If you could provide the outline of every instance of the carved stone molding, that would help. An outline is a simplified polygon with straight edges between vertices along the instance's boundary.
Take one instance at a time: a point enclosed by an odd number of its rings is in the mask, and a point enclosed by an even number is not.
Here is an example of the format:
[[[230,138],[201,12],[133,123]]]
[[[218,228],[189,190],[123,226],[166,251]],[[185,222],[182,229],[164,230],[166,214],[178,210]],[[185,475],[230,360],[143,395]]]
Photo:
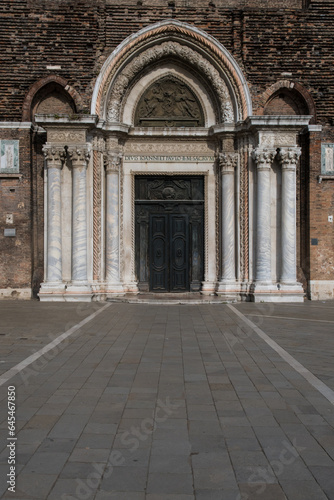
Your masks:
[[[263,148],[256,148],[252,153],[252,157],[256,164],[258,170],[268,170],[272,167],[271,166],[276,154],[276,150]]]
[[[283,146],[295,146],[296,142],[296,132],[274,132],[268,133],[260,132],[259,143],[261,147],[273,148]]]
[[[49,142],[64,143],[64,144],[75,143],[86,143],[86,130],[79,130],[73,131],[69,130],[47,129],[47,137]]]
[[[222,174],[226,174],[234,172],[238,164],[238,160],[239,156],[238,153],[219,153],[219,165],[221,169]]]
[[[65,149],[64,147],[58,147],[49,145],[45,145],[42,150],[45,158],[47,161],[47,167],[50,168],[57,168],[61,169],[66,158],[66,154]]]
[[[146,154],[153,153],[155,154],[160,153],[164,153],[165,155],[179,153],[190,155],[191,154],[208,154],[213,155],[214,151],[214,146],[210,147],[207,143],[203,142],[176,142],[131,142],[127,143],[125,150],[125,154],[140,153]]]
[[[295,170],[300,156],[301,154],[301,148],[299,147],[296,147],[292,148],[280,148],[278,152],[278,159],[282,167],[282,169],[291,170]]]
[[[132,60],[115,80],[111,90],[107,116],[108,121],[115,122],[120,121],[120,112],[122,100],[127,89],[136,75],[147,66],[162,58],[170,56],[176,56],[197,68],[206,78],[211,84],[220,102],[221,122],[234,122],[234,116],[233,107],[227,86],[220,74],[204,57],[194,50],[177,42],[162,42],[164,43],[148,49]]]

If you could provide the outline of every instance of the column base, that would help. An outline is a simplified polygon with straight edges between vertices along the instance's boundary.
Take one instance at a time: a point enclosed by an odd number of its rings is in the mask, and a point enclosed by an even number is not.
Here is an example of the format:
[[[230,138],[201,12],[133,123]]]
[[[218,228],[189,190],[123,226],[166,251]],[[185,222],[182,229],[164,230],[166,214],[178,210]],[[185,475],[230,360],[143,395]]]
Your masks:
[[[259,281],[254,283],[253,289],[251,293],[251,300],[254,302],[304,302],[304,292],[302,287],[300,283],[274,283],[270,281]]]
[[[43,282],[41,286],[40,290],[38,294],[39,299],[41,302],[46,301],[52,301],[61,302],[65,301],[64,296],[66,288],[65,284],[61,282]]]
[[[241,300],[240,291],[240,283],[235,280],[226,280],[226,279],[219,282],[218,281],[218,286],[216,292],[216,294],[223,298],[226,298],[226,300],[236,301],[240,301]]]
[[[129,281],[131,282],[124,283],[124,290],[126,293],[130,293],[137,294],[139,293],[138,282],[136,281]],[[149,291],[149,288],[146,290]]]
[[[205,281],[203,282],[202,283],[201,294],[206,295],[215,295],[216,289],[216,282]]]
[[[105,294],[106,298],[125,295],[125,293],[123,284],[119,282],[106,282],[105,285]]]
[[[86,282],[73,282],[67,286],[66,291],[63,299],[67,302],[92,302],[92,289],[90,285]]]

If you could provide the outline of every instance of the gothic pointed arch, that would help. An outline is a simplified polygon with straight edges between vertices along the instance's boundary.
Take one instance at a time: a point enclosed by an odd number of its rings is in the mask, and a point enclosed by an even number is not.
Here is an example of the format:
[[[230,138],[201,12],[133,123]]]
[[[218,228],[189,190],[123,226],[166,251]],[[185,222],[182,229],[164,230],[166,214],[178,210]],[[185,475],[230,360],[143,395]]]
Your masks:
[[[217,98],[218,106],[217,122],[224,123],[237,122],[252,114],[252,103],[247,83],[237,62],[225,48],[215,39],[203,31],[188,24],[173,20],[168,20],[145,28],[128,38],[117,47],[104,63],[94,88],[90,113],[99,115],[103,120],[110,122],[121,122],[123,103],[126,93],[138,76],[154,65],[171,62],[182,67],[187,67],[197,75],[198,79],[205,83],[209,92]]]

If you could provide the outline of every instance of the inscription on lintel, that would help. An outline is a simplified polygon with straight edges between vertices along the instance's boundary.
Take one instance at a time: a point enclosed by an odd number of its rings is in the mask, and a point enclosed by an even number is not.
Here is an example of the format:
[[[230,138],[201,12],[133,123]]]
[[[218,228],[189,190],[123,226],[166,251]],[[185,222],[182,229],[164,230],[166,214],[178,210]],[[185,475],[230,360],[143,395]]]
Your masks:
[[[202,155],[198,156],[187,156],[179,155],[175,156],[167,155],[126,155],[124,158],[125,161],[134,162],[193,162],[210,162],[210,163],[215,161],[215,156],[206,156]]]

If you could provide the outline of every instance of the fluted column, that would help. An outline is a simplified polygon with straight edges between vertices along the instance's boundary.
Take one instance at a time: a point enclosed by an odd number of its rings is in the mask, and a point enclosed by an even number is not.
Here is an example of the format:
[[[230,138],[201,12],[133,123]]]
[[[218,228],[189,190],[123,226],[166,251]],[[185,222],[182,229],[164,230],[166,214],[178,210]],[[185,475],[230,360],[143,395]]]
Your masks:
[[[296,166],[301,154],[301,148],[295,147],[293,148],[280,148],[278,155],[278,159],[281,165],[282,171],[282,199],[281,222],[281,242],[282,264],[280,280],[283,284],[291,285],[296,284]]]
[[[221,172],[221,262],[221,279],[218,286],[217,293],[228,292],[237,292],[236,287],[235,236],[235,173],[238,162],[238,153],[219,153],[219,165]]]
[[[256,198],[257,202],[256,235],[256,254],[255,265],[256,281],[268,285],[272,282],[271,271],[271,211],[270,176],[272,163],[276,154],[276,150],[257,148],[253,151],[252,156],[256,164],[257,172],[257,189]]]
[[[72,285],[79,285],[86,284],[87,280],[87,224],[86,173],[88,162],[90,157],[90,153],[88,149],[83,147],[69,147],[68,152],[72,162]]]
[[[120,215],[120,205],[119,180],[121,164],[121,153],[108,153],[105,157],[106,183],[106,272],[107,292],[114,293],[122,292],[123,288],[120,282],[120,239],[119,235]]]
[[[43,151],[46,161],[46,166],[48,170],[47,183],[47,260],[46,283],[60,284],[62,281],[62,252],[61,229],[61,170],[66,156],[64,147],[55,147],[47,145],[43,147]]]

